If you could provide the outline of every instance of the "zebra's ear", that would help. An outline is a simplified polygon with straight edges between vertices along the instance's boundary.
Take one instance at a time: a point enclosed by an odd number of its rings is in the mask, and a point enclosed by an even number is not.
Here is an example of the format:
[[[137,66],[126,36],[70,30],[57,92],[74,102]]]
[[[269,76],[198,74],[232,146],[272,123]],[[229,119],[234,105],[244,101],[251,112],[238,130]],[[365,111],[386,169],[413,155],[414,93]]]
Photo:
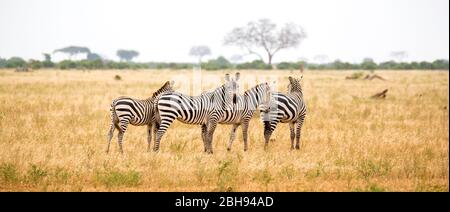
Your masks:
[[[230,76],[228,72],[226,75],[225,73],[225,79],[227,82],[230,81]]]
[[[240,78],[240,74],[238,71],[235,75],[235,79],[237,82]]]
[[[290,75],[288,78],[290,83],[294,82],[293,81],[293,79]]]

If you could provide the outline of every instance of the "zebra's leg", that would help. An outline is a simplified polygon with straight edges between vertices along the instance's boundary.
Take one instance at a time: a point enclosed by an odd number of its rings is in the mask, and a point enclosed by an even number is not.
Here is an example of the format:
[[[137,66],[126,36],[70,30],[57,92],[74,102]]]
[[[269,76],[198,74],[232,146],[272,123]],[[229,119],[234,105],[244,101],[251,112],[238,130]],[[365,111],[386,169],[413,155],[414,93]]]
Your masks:
[[[244,143],[244,151],[247,151],[248,149],[248,130],[249,124],[248,122],[244,122],[242,126],[243,139]]]
[[[113,135],[115,128],[115,127],[114,123],[111,123],[111,125],[108,135],[108,141],[107,146],[106,153],[109,153],[110,146]]]
[[[159,130],[159,126],[160,126],[158,122],[154,122],[153,125],[154,125],[153,130],[153,134],[155,142],[157,138],[157,131]],[[150,152],[150,149],[149,150]]]
[[[153,125],[151,122],[149,125],[148,123],[147,130],[147,135],[148,133],[147,140],[148,145],[147,148],[147,152],[149,152],[151,148],[152,132]]]
[[[215,129],[217,125],[217,121],[215,120],[211,120],[207,125],[207,153],[209,154],[213,154],[212,141],[213,143],[213,136]]]
[[[204,152],[207,152],[207,143],[206,139],[208,138],[206,138],[207,132],[207,126],[206,124],[202,124],[201,129],[202,127],[202,139],[204,146]]]
[[[125,132],[126,131],[121,131],[119,130],[118,138],[119,150],[122,155],[123,153],[123,144],[122,146],[123,139]]]
[[[119,132],[118,137],[119,150],[122,155],[123,153],[123,139],[125,132],[126,132],[129,121],[128,120],[124,120],[120,122]]]
[[[153,150],[154,152],[158,152],[159,150],[160,142],[162,137],[165,133],[170,125],[171,125],[174,120],[175,119],[169,118],[171,119],[166,119],[162,120],[160,125],[159,126],[158,130],[156,134],[156,137],[154,146]]]
[[[272,133],[276,127],[278,123],[279,122],[271,121],[264,121],[264,134],[265,142],[264,149],[266,150],[268,146],[269,141],[272,134]]]
[[[296,144],[295,148],[298,149],[300,149],[300,144],[301,132],[302,124],[303,126],[304,117],[301,117],[299,121],[297,122],[296,127],[296,132],[297,130],[296,137]]]
[[[230,151],[231,149],[232,144],[235,138],[237,128],[239,127],[239,124],[233,124],[232,130],[230,134],[229,145],[228,143],[227,151]]]
[[[290,132],[291,148],[292,149],[294,149],[294,144],[295,132],[295,128],[294,128],[296,124],[292,122],[289,123]]]

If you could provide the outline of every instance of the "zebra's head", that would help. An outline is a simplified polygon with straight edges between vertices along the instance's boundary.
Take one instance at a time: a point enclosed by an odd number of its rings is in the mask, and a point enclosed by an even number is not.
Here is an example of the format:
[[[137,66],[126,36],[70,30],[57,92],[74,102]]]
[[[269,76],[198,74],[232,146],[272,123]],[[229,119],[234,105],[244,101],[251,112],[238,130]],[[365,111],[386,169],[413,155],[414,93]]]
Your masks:
[[[302,93],[302,88],[300,82],[300,81],[303,77],[303,75],[299,78],[294,78],[290,76],[289,76],[288,93],[292,93],[297,92]]]
[[[227,97],[226,100],[231,99],[233,103],[234,104],[235,104],[237,99],[237,95],[239,92],[239,85],[238,81],[240,78],[240,74],[241,73],[237,72],[234,78],[230,77],[231,76],[227,73],[225,76],[225,82],[224,86],[225,90],[225,93]]]

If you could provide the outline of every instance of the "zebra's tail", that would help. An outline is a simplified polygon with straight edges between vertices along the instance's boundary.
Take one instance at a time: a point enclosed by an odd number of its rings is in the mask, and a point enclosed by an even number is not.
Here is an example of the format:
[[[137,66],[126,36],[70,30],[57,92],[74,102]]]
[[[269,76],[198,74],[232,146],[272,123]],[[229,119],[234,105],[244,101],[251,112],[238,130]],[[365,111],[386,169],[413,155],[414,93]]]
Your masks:
[[[153,103],[154,113],[153,112],[154,119],[158,125],[161,123],[161,120],[159,112],[158,104],[159,98],[155,98]]]
[[[116,112],[116,102],[118,101],[114,100],[111,104],[110,110],[111,114],[111,120],[114,124],[118,123],[119,120]]]

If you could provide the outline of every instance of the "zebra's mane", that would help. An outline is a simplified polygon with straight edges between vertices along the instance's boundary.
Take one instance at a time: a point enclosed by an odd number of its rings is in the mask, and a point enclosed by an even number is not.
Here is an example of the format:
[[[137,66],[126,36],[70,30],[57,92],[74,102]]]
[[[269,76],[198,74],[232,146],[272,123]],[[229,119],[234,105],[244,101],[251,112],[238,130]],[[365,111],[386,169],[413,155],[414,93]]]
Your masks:
[[[247,100],[253,99],[252,96],[251,92],[254,91],[255,96],[253,97],[255,98],[254,101],[257,101],[253,103],[257,104],[260,100],[261,102],[261,95],[260,97],[262,87],[266,85],[266,83],[262,83],[257,85],[253,87],[252,87],[244,92],[241,96],[242,97],[246,100],[244,101],[249,101]],[[252,101],[254,100],[250,100]]]
[[[153,94],[151,98],[153,99],[154,98],[161,94],[162,92],[169,91],[173,91],[172,86],[171,88],[171,84],[168,80],[164,85],[155,92]]]
[[[253,87],[252,87],[244,92],[244,95],[249,95],[252,90],[258,90],[256,89],[260,88],[266,84],[267,83],[262,83],[257,85]]]

